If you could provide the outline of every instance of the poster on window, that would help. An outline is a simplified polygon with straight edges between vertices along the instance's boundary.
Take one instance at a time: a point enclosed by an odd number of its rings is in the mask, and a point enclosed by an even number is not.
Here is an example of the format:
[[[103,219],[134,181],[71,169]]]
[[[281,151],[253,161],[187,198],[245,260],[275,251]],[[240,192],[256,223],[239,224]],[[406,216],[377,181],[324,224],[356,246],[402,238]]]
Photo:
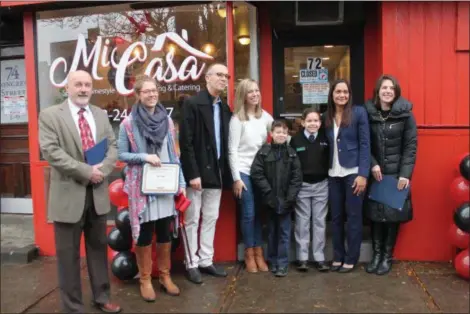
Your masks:
[[[303,83],[302,86],[302,101],[304,105],[321,104],[327,103],[328,101],[329,83]]]
[[[1,112],[0,123],[4,124],[27,123],[28,119],[27,114],[26,81],[24,63],[24,59],[16,59],[14,60],[5,60],[0,62],[1,74]]]

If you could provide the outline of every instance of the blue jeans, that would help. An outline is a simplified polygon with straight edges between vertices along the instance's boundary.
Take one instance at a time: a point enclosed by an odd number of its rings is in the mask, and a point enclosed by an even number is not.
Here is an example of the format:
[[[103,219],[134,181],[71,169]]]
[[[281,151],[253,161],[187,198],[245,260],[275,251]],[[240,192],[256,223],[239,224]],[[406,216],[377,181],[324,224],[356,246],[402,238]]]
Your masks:
[[[268,228],[269,232],[268,239],[268,261],[272,266],[276,266],[280,268],[287,267],[289,263],[290,240],[291,230],[292,217],[291,213],[283,214],[276,214],[273,210],[270,214]]]
[[[331,208],[333,243],[334,257],[333,261],[338,262],[342,262],[355,265],[359,260],[362,237],[362,211],[363,197],[364,193],[358,196],[353,194],[353,190],[352,185],[357,176],[356,173],[345,177],[329,177],[329,200]],[[347,218],[347,233],[346,237],[348,250],[345,250],[344,241],[344,227],[345,213]]]
[[[250,176],[240,172],[241,179],[246,186],[246,190],[242,190],[241,201],[240,199],[241,219],[241,229],[245,248],[251,248],[255,247],[262,246],[262,226],[259,212],[257,208],[256,203],[257,198],[255,194],[254,187],[251,180]]]

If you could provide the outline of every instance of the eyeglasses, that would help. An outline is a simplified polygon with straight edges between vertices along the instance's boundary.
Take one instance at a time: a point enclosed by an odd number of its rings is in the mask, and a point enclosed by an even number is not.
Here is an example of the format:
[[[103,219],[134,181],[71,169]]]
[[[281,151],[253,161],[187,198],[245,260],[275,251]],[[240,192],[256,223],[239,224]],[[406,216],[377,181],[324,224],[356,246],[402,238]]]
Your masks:
[[[215,72],[217,73],[212,73],[218,76],[220,78],[226,78],[228,80],[232,77],[228,74],[220,72]]]
[[[151,90],[141,90],[141,93],[145,94],[149,94],[153,93],[151,94],[157,94],[158,96],[158,91],[157,89],[153,89]]]

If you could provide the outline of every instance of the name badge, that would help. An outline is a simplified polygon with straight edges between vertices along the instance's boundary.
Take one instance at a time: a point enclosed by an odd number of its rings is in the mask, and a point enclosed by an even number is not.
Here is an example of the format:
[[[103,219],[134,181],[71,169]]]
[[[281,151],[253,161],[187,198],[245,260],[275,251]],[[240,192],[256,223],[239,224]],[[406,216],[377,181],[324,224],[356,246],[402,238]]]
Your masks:
[[[304,147],[300,147],[296,148],[296,150],[297,152],[304,151],[307,149]]]
[[[328,146],[328,142],[320,142],[320,145],[323,146]]]

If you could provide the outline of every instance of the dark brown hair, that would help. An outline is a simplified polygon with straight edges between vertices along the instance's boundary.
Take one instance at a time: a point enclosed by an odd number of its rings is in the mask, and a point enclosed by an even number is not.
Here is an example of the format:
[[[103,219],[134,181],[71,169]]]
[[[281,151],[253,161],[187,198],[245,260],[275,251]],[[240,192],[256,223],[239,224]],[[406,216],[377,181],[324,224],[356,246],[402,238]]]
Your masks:
[[[287,129],[288,131],[288,127],[287,125],[284,121],[280,120],[276,120],[272,123],[271,128],[271,132],[273,132],[275,128],[282,127],[280,128]]]
[[[314,113],[318,114],[318,116],[321,120],[321,112],[317,109],[314,107],[309,107],[304,110],[302,114],[302,120],[305,120],[309,114]]]
[[[349,98],[347,103],[344,108],[341,121],[341,126],[345,127],[351,123],[352,117],[352,92],[350,83],[347,80],[341,79],[335,81],[331,84],[330,89],[328,95],[328,101],[326,115],[326,127],[331,127],[334,123],[335,116],[336,110],[336,106],[333,99],[333,94],[335,89],[338,84],[343,83],[347,86],[349,93]]]
[[[399,84],[397,79],[393,76],[392,75],[384,74],[377,80],[376,85],[373,91],[372,101],[373,101],[377,108],[381,109],[379,94],[380,89],[382,85],[385,80],[390,80],[392,83],[394,87],[395,92],[395,96],[392,102],[392,105],[401,95],[401,88]]]

